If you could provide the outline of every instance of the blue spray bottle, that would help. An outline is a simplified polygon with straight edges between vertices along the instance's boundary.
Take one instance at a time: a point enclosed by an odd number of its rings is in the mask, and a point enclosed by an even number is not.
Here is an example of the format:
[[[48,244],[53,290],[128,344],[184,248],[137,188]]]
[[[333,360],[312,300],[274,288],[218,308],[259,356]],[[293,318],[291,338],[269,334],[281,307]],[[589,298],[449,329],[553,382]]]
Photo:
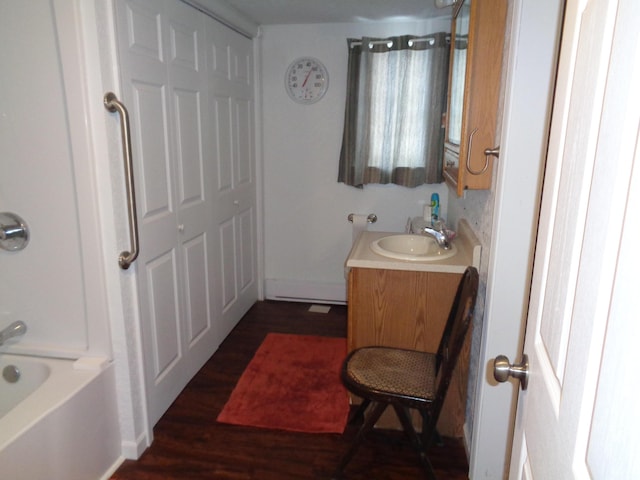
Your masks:
[[[431,224],[433,225],[439,221],[439,206],[440,208],[439,196],[436,192],[431,195]]]

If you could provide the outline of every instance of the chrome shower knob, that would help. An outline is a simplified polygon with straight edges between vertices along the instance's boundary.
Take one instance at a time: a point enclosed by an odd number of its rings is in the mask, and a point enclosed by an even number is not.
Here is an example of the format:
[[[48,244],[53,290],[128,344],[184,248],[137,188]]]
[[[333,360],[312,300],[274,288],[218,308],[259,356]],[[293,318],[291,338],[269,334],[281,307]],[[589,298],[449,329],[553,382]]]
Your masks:
[[[18,215],[8,212],[0,212],[0,248],[10,251],[15,251],[24,249],[29,241],[29,230],[27,224]]]

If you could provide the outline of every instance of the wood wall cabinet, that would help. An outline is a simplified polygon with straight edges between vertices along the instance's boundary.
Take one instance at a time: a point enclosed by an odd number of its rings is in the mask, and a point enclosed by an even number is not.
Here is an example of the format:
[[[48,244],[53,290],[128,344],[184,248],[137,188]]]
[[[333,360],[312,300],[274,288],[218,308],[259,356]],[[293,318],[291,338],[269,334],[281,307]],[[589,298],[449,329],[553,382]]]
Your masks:
[[[348,345],[349,351],[362,346],[379,345],[413,349],[431,352],[436,352],[462,274],[391,270],[370,268],[352,268],[349,273],[348,294]],[[438,424],[438,430],[443,436],[463,437],[470,338],[469,333],[452,380]],[[388,427],[396,419],[391,415],[383,420],[383,426]]]
[[[491,187],[494,156],[484,152],[496,148],[496,127],[499,102],[501,73],[507,9],[507,0],[457,0],[452,25],[449,81],[443,173],[445,181],[461,196],[466,189],[487,189]]]

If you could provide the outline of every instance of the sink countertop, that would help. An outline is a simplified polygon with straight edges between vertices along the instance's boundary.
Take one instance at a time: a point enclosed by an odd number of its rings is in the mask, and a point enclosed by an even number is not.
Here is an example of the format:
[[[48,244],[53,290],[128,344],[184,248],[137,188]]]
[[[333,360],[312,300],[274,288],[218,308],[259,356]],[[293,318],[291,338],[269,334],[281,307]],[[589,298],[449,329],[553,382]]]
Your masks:
[[[366,231],[362,232],[358,239],[354,244],[345,263],[346,270],[354,267],[363,268],[416,271],[447,273],[463,273],[468,265],[474,266],[479,269],[480,260],[481,244],[465,219],[459,221],[456,238],[452,241],[459,251],[453,256],[442,260],[416,261],[402,260],[390,258],[374,253],[370,247],[371,242],[386,236],[403,234],[403,232],[384,232]]]

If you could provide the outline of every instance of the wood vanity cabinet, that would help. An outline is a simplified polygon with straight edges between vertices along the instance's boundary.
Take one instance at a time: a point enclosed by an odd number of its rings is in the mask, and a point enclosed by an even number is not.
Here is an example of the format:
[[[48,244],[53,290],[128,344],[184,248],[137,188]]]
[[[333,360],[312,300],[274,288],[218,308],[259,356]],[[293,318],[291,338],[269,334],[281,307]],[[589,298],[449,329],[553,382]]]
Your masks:
[[[391,270],[370,268],[350,268],[348,280],[348,345],[349,351],[362,346],[379,345],[436,352],[454,299],[458,284],[462,274]],[[463,437],[470,338],[469,332],[455,371],[438,424],[438,430],[442,436]],[[388,411],[381,421],[384,427],[400,428],[393,414]],[[356,403],[360,400],[353,398]]]
[[[445,181],[461,196],[466,189],[489,189],[491,185],[494,156],[486,154],[485,150],[495,148],[497,115],[499,104],[500,86],[507,7],[507,0],[458,0],[455,5],[452,24],[448,98],[445,126],[445,137],[443,173]]]

